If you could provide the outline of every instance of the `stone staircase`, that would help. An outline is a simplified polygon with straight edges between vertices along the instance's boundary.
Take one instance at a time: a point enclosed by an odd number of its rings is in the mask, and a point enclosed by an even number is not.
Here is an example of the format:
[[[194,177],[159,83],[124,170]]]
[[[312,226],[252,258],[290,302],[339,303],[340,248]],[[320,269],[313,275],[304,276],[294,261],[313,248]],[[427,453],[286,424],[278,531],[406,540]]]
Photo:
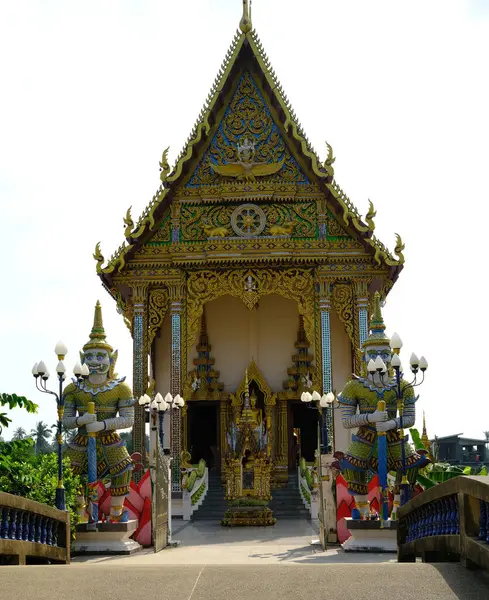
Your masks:
[[[273,511],[273,515],[277,520],[282,519],[310,519],[310,513],[303,504],[298,487],[297,472],[288,475],[288,484],[286,488],[272,489],[272,500],[269,504],[269,508]]]
[[[280,519],[310,519],[310,514],[303,504],[298,487],[297,473],[289,475],[287,488],[273,489],[272,494],[273,499],[268,506],[273,512],[275,518]],[[220,521],[228,507],[228,503],[224,498],[224,489],[221,484],[220,476],[213,473],[209,473],[209,488],[202,504],[192,515],[192,520],[197,521]]]
[[[207,493],[204,500],[199,508],[192,514],[192,520],[196,521],[201,520],[209,520],[220,521],[223,517],[228,507],[228,503],[224,496],[224,488],[221,484],[221,479],[219,475],[209,471],[209,485]]]

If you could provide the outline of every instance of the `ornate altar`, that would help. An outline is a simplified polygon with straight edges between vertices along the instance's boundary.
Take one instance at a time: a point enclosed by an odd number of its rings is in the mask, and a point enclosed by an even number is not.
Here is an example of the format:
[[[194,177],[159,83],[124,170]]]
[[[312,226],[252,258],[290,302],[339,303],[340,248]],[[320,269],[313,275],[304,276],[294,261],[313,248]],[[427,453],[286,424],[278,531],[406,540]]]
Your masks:
[[[247,369],[244,381],[236,395],[231,395],[235,416],[231,422],[227,434],[227,453],[224,470],[226,485],[226,499],[232,502],[221,523],[225,525],[273,525],[275,521],[271,510],[267,508],[267,503],[271,499],[270,484],[272,468],[271,450],[272,442],[270,412],[264,419],[261,410],[257,403],[257,395],[253,387],[250,395],[250,385]],[[241,397],[243,403],[240,411]]]

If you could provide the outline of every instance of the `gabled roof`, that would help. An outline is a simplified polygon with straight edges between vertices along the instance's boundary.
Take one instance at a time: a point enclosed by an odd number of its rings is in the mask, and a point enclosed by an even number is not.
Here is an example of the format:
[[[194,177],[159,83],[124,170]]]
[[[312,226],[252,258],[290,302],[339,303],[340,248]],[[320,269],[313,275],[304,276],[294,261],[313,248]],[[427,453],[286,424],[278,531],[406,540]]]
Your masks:
[[[351,229],[379,265],[390,267],[390,279],[396,280],[404,261],[402,240],[397,234],[396,259],[373,234],[375,227],[373,220],[376,214],[372,202],[364,223],[358,211],[334,179],[334,158],[331,146],[327,143],[328,155],[323,164],[306,136],[265,52],[256,32],[250,29],[251,24],[243,26],[242,20],[225,57],[203,107],[187,140],[172,170],[167,161],[167,150],[163,153],[160,177],[162,183],[135,225],[128,210],[124,222],[126,226],[125,234],[126,240],[112,256],[105,267],[99,244],[97,244],[94,257],[97,262],[97,271],[106,285],[110,286],[106,276],[120,272],[138,249],[154,235],[163,218],[167,214],[172,197],[195,163],[197,158],[202,155],[227,93],[234,80],[234,73],[240,61],[252,58],[267,90],[269,100],[273,103],[288,141],[311,178],[317,182],[327,197],[329,205],[343,224]]]

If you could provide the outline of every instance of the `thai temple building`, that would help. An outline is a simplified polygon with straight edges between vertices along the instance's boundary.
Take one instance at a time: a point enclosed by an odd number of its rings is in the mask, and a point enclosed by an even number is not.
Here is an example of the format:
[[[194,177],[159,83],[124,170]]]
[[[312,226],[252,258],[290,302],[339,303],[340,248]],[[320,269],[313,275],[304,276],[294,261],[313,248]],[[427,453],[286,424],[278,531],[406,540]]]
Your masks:
[[[398,236],[393,253],[375,236],[375,210],[371,202],[363,218],[335,179],[333,149],[326,142],[322,159],[311,146],[255,32],[246,0],[242,19],[199,116],[174,166],[169,165],[166,149],[160,161],[160,185],[141,216],[134,221],[129,210],[125,216],[124,242],[109,260],[105,260],[98,244],[95,253],[98,275],[131,331],[133,342],[133,386],[136,399],[151,387],[162,394],[182,395],[186,404],[166,426],[165,445],[173,444],[173,491],[180,490],[180,467],[204,458],[212,475],[226,484],[226,464],[240,421],[261,434],[262,446],[251,451],[266,453],[271,466],[271,488],[284,487],[297,468],[298,456],[312,462],[318,442],[317,412],[300,400],[302,392],[339,392],[353,372],[362,373],[361,344],[367,338],[370,307],[376,291],[383,301],[403,269],[403,243]],[[133,432],[134,450],[144,453],[145,413],[138,405]],[[340,411],[334,411],[334,449],[345,450],[352,432],[342,427]]]

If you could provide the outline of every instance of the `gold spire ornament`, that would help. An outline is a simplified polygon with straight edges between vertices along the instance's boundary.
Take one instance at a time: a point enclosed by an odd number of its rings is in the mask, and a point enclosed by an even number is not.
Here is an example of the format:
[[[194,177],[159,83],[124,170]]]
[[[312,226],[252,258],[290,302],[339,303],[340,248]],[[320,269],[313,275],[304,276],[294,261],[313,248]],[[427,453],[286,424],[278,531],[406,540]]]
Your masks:
[[[239,24],[240,30],[245,34],[249,33],[252,29],[251,14],[251,0],[243,0],[243,14]]]
[[[111,353],[113,352],[113,348],[106,342],[106,335],[103,324],[102,313],[100,302],[98,300],[95,307],[93,327],[89,336],[90,340],[83,346],[83,351],[96,348],[97,349],[104,349]]]

